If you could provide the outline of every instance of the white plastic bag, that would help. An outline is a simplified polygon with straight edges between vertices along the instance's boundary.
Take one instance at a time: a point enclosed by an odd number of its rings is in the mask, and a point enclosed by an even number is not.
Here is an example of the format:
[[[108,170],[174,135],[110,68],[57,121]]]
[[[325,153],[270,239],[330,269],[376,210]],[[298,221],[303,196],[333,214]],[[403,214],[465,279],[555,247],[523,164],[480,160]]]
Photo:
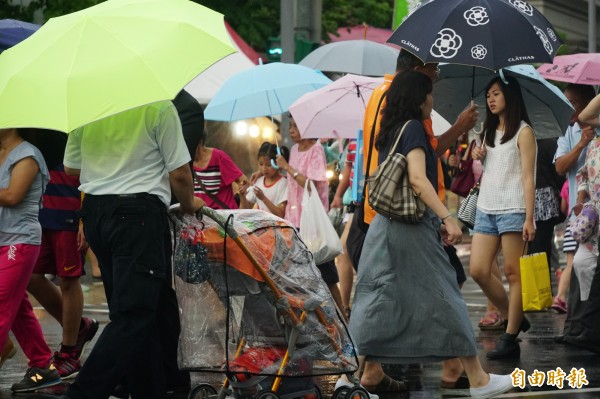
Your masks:
[[[302,212],[300,220],[300,234],[304,242],[313,255],[315,264],[319,265],[331,260],[342,253],[342,246],[341,241],[330,220],[323,206],[313,182],[307,179],[304,189],[302,204]],[[308,189],[310,183],[310,194]]]

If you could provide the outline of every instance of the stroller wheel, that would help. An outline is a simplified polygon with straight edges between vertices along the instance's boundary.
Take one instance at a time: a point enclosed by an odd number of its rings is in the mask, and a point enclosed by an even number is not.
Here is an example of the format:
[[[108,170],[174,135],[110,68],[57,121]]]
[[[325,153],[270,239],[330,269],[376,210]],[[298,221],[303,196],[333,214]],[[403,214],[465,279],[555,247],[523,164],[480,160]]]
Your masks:
[[[280,399],[278,395],[274,392],[270,390],[261,390],[263,391],[259,391],[255,396],[254,399]]]
[[[315,385],[312,392],[305,394],[303,398],[306,399],[320,399],[322,398],[322,394],[321,391],[319,387]]]
[[[217,393],[216,389],[209,384],[204,383],[196,386],[191,390],[188,396],[188,399],[206,399],[210,397],[208,396],[214,395],[218,394]]]
[[[353,388],[351,388],[347,386],[339,386],[334,392],[332,396],[332,399],[346,399],[348,392]]]
[[[370,399],[370,395],[368,391],[364,388],[360,386],[359,386],[351,388],[346,395],[346,399]]]

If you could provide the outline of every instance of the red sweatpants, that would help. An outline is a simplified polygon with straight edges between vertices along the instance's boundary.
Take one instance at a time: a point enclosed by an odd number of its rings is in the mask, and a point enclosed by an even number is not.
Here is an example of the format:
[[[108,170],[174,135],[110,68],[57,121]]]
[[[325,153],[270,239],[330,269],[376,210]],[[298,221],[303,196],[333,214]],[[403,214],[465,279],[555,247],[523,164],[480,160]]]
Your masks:
[[[0,348],[2,348],[8,338],[9,331],[12,330],[14,335],[23,351],[29,360],[29,367],[45,368],[49,366],[52,354],[45,340],[39,323],[33,312],[26,290],[34,266],[40,251],[40,245],[17,244],[6,246],[0,246]]]

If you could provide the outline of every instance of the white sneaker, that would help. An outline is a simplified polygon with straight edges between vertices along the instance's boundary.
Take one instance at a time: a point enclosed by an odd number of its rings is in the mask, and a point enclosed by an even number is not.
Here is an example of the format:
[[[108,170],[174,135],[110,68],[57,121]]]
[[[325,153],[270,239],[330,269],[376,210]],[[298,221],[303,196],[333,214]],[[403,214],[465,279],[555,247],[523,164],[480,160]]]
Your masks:
[[[343,378],[340,378],[336,381],[334,391],[341,387],[354,388],[355,386],[354,384],[350,382]],[[369,395],[370,399],[379,399],[379,395],[369,393]],[[363,389],[362,385],[360,385]]]
[[[514,387],[512,379],[510,375],[498,375],[489,373],[490,379],[488,384],[482,387],[476,388],[470,388],[471,397],[476,398],[490,398],[508,391]]]

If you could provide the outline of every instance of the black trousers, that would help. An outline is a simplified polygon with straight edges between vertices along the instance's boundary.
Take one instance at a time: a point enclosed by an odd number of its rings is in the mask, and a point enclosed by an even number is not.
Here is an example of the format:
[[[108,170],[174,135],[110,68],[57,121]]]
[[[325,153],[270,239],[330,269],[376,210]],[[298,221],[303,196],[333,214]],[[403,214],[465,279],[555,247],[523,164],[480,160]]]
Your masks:
[[[170,270],[171,242],[166,207],[155,195],[138,194],[129,196],[104,195],[100,196],[87,195],[84,200],[82,215],[86,237],[99,262],[109,309],[110,322],[104,329],[78,376],[67,392],[69,398],[107,398],[117,384],[125,381],[133,398],[153,399],[166,397],[166,378],[177,378],[177,345],[180,327],[175,293],[170,285]]]
[[[563,334],[570,336],[578,336],[583,332],[584,328],[583,324],[585,313],[586,301],[581,302],[580,287],[576,273],[572,270],[571,272],[569,288],[569,292],[567,300],[567,315],[564,323]],[[590,293],[590,299],[591,297],[591,291]]]
[[[552,244],[554,236],[554,227],[560,222],[560,218],[553,218],[543,221],[536,221],[536,233],[533,241],[528,244],[528,254],[531,254],[545,252],[547,256],[548,265],[549,267],[550,281],[552,281],[552,272],[553,268],[551,263],[552,259]]]

